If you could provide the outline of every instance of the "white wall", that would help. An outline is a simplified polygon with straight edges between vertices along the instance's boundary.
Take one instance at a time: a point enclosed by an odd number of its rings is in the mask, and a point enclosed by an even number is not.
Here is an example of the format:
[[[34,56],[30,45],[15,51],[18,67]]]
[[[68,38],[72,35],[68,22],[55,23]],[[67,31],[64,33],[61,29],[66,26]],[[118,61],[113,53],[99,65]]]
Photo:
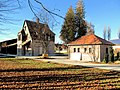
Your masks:
[[[116,45],[112,46],[114,50],[116,49],[120,49],[120,45]]]
[[[91,61],[100,62],[100,45],[81,45],[77,46],[69,46],[69,51],[70,55],[69,56],[71,60],[79,60],[79,62],[81,58],[83,62],[84,61]],[[74,47],[75,49],[76,47],[76,52],[74,52]],[[77,51],[78,49],[79,48],[80,48],[80,52]],[[91,52],[89,52],[89,48],[91,48]],[[87,48],[86,52],[84,52],[86,47],[86,50]]]
[[[75,60],[80,61],[81,59],[81,53],[70,53],[70,60]]]
[[[22,33],[20,32],[17,34],[21,36],[21,40],[18,40],[17,38],[17,55],[19,56],[23,56],[23,49],[22,42],[23,44],[22,39]],[[31,40],[31,37],[27,26],[26,21],[23,27],[25,33],[28,37],[27,36],[27,40]],[[26,56],[31,56],[32,54],[32,48],[28,48],[28,50],[26,52]]]

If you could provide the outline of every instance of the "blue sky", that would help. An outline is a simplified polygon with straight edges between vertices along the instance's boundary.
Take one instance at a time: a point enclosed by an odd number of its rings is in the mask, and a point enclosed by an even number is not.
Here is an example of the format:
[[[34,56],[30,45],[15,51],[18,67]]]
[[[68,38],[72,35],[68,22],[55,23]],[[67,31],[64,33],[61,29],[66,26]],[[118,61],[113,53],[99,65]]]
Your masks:
[[[103,31],[105,26],[108,27],[108,25],[111,29],[111,39],[115,39],[119,37],[117,35],[119,28],[120,30],[120,11],[119,13],[120,7],[120,0],[84,0],[86,16],[86,21],[91,22],[95,27],[95,34],[103,38]],[[18,21],[13,22],[16,24],[4,24],[0,25],[1,28],[5,28],[5,30],[0,31],[0,41],[8,40],[9,39],[16,38],[17,36],[18,30],[19,32],[22,27],[24,20],[33,20],[34,16],[30,9],[29,8],[27,2],[27,0],[23,0],[22,2],[21,0],[22,5],[22,9],[16,11],[16,14],[9,14],[10,17],[16,19],[20,21]],[[54,10],[54,12],[64,17],[65,17],[67,11],[71,4],[75,10],[76,4],[78,0],[45,0],[40,0],[45,6],[47,8],[50,10]],[[63,19],[56,17],[55,16],[56,20],[60,23],[54,27],[53,32],[55,32],[56,36],[56,43],[61,43],[60,38],[59,40],[59,35],[61,28],[62,25],[64,21]],[[33,2],[31,3],[37,7],[38,7],[38,4],[36,4]],[[61,11],[55,10],[53,9],[58,9]]]

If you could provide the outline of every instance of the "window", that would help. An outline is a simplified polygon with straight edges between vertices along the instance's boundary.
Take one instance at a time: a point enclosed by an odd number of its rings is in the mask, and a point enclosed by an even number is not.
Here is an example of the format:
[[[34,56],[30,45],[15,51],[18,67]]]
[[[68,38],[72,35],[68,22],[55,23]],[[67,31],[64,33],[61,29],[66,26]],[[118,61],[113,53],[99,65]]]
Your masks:
[[[106,54],[108,54],[108,48],[106,48]]]
[[[74,52],[76,52],[76,48],[74,48]]]
[[[50,41],[50,36],[48,36],[48,41]]]
[[[55,39],[53,35],[52,37],[52,41],[55,41]]]
[[[78,48],[78,52],[80,52],[80,48]]]
[[[89,48],[89,53],[92,53],[92,48]]]
[[[26,30],[26,26],[25,25],[24,30]]]
[[[87,51],[87,48],[84,48],[84,53],[88,52]]]

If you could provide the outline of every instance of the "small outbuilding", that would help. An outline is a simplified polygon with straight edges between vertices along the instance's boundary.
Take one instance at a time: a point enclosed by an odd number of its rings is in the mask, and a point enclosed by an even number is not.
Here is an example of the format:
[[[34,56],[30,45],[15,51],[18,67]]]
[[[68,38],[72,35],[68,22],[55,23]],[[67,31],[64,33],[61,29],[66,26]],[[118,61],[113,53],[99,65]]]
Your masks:
[[[106,55],[107,57],[107,59],[110,60],[110,51],[112,47],[113,43],[110,42],[97,36],[94,34],[87,34],[89,35],[82,36],[82,37],[77,39],[77,40],[70,42],[68,45],[69,56],[70,60],[86,61],[101,62],[102,62]]]
[[[0,53],[3,54],[11,54],[16,55],[17,53],[17,39],[10,39],[12,40],[8,40],[1,42],[0,43]]]

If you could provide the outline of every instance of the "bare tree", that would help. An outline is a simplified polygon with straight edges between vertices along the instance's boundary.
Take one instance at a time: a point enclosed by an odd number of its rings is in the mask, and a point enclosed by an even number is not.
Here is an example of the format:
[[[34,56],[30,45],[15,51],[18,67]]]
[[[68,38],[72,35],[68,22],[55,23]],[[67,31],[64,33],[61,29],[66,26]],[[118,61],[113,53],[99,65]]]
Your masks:
[[[50,28],[51,30],[55,29],[53,28],[59,24],[59,22],[57,22],[53,19],[51,15],[46,12],[45,10],[41,9],[36,15],[38,16],[36,17],[35,15],[34,19],[36,20],[36,18],[39,18],[39,21],[42,23],[47,24]]]
[[[40,7],[50,14],[55,20],[54,16],[61,17],[59,18],[66,19],[64,17],[58,14],[53,12],[54,11],[49,10],[43,5],[41,1],[37,0],[32,0],[35,2],[40,5]],[[34,5],[32,5],[31,0],[28,0],[28,4],[31,10],[36,17],[38,17],[36,13],[36,10]]]
[[[8,14],[11,15],[9,14],[14,14],[15,10],[19,9],[21,6],[19,0],[1,0],[0,3],[0,24],[7,23],[12,23],[13,19],[12,20],[9,16],[8,18]]]
[[[89,24],[87,21],[87,34],[92,34],[90,33],[94,34],[95,33],[94,26],[91,22]]]
[[[106,38],[106,27],[104,27],[103,36],[105,40]]]
[[[120,38],[120,30],[119,28],[118,35],[119,40]]]
[[[52,31],[53,29],[54,25],[53,27],[53,22],[54,20],[53,19],[46,11],[42,10],[37,14],[36,13],[37,17],[34,18],[39,20],[37,21],[41,21],[39,22],[45,24],[45,27],[42,33],[39,33],[41,37],[40,38],[42,44],[44,48],[43,47],[44,51],[43,54],[47,54],[48,52],[47,53],[48,49],[48,46],[50,42],[48,42],[50,41],[46,38],[50,36],[48,35],[47,34],[47,30],[48,28],[46,27],[52,26],[51,27]],[[48,25],[49,26],[47,26],[47,25]]]
[[[21,8],[22,4],[21,2],[20,4],[20,1],[24,2],[26,1],[18,0],[1,0],[0,3],[0,23],[8,23],[9,21],[9,23],[14,20],[9,17],[8,18],[8,14],[14,13],[15,10]],[[36,17],[38,17],[37,14],[36,6],[32,4],[33,2],[31,1],[33,1],[37,4],[39,5],[39,9],[42,8],[43,9],[54,18],[54,16],[56,16],[64,19],[64,17],[62,17],[62,16],[58,14],[53,12],[52,10],[48,10],[43,4],[40,0],[27,0],[28,2],[28,6],[29,4],[30,9]]]
[[[36,10],[35,10],[35,7],[32,5],[31,0],[28,0],[28,5],[29,5],[30,9],[33,13],[36,18],[39,18],[41,22],[48,24],[51,28],[53,30],[54,26],[56,26],[57,25],[57,23],[60,23],[56,21],[55,17],[54,16],[60,17],[60,18],[65,19],[64,17],[61,16],[62,16],[47,9],[46,7],[42,4],[43,3],[37,0],[33,0],[37,3],[42,7],[42,12],[38,12],[39,14],[36,14]],[[48,44],[49,44],[48,41],[45,41],[44,39],[42,39],[42,43],[44,47],[44,54],[46,54],[47,53]],[[56,23],[53,23],[53,19],[54,19],[54,21],[56,21]],[[42,36],[45,36],[45,33],[42,34]],[[53,15],[55,15],[53,16]]]

